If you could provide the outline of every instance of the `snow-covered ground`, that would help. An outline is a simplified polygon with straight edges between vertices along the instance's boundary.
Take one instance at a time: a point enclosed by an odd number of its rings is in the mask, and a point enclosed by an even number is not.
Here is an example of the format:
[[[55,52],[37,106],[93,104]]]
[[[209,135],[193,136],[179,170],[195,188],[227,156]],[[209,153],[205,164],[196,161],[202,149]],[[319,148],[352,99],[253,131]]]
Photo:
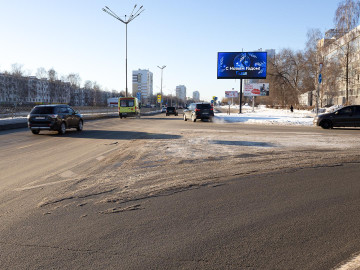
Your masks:
[[[279,125],[293,125],[312,126],[315,113],[310,111],[304,110],[296,110],[296,109],[292,112],[288,109],[273,109],[262,106],[255,107],[254,109],[250,106],[242,106],[242,114],[234,113],[234,111],[239,110],[239,106],[231,106],[231,111],[230,115],[226,113],[216,113],[214,121],[217,122],[240,122],[250,124],[257,124],[270,125],[274,124]],[[222,111],[230,109],[228,105],[221,107]]]

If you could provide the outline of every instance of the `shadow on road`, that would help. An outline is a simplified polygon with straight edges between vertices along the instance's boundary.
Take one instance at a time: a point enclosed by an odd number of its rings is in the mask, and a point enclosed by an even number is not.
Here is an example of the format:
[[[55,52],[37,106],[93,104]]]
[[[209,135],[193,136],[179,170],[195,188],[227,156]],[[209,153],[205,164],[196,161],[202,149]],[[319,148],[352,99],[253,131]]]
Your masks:
[[[270,143],[262,142],[243,141],[229,141],[213,140],[215,141],[211,141],[211,143],[216,144],[224,145],[237,146],[245,146],[262,147],[276,147],[276,145]]]
[[[78,132],[75,130],[67,130],[65,135],[58,135],[57,133],[49,132],[40,133],[39,135],[44,135],[62,137],[80,138],[91,139],[100,139],[121,140],[142,139],[146,140],[151,139],[159,139],[168,140],[179,139],[182,137],[178,135],[163,134],[153,133],[142,132],[130,131],[120,131],[98,130],[83,130],[82,132]]]

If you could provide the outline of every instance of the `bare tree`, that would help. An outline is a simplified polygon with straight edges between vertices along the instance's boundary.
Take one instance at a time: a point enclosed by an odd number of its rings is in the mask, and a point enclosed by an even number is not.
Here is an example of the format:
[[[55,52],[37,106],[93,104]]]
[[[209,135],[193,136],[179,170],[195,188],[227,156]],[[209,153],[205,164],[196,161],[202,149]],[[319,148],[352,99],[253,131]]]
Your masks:
[[[11,65],[12,69],[12,70],[11,74],[17,77],[22,77],[24,73],[23,69],[23,65],[17,64],[19,63],[16,63]]]
[[[48,74],[46,70],[44,69],[46,68],[41,67],[37,69],[36,76],[38,79],[46,79]]]
[[[50,82],[55,82],[57,80],[57,76],[58,76],[56,71],[52,68],[49,70],[48,71],[48,78]]]
[[[270,94],[272,100],[275,104],[285,106],[288,104],[298,104],[298,95],[304,91],[304,82],[303,84],[305,62],[304,59],[304,55],[301,51],[295,52],[290,49],[282,49],[276,56],[274,59],[269,59],[268,64],[268,77],[267,81],[272,85],[272,90]]]
[[[355,28],[358,25],[360,13],[360,2],[356,0],[344,0],[339,3],[339,4],[336,10],[334,19],[334,23],[339,35],[343,35],[343,34],[348,32]]]

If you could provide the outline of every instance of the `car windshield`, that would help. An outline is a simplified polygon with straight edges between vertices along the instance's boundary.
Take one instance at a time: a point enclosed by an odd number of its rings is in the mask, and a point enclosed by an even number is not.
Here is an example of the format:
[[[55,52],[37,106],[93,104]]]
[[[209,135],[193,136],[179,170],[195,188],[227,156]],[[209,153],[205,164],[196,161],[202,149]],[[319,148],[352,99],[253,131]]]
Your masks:
[[[134,105],[134,100],[121,100],[120,102],[120,106],[123,107],[133,107]]]
[[[46,106],[42,107],[37,107],[33,108],[33,111],[32,109],[31,114],[53,114],[55,110],[55,107],[49,106]]]
[[[197,108],[200,109],[210,109],[211,107],[211,105],[209,104],[197,104]]]
[[[167,110],[175,110],[175,107],[167,107]]]

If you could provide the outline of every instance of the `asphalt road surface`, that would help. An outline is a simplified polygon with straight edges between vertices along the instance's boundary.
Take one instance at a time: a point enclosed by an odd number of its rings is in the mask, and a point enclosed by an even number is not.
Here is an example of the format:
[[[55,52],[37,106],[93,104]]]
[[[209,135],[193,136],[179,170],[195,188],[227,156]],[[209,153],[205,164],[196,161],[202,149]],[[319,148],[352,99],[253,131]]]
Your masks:
[[[43,132],[35,136],[27,129],[0,131],[0,269],[329,269],[338,267],[360,251],[359,225],[360,195],[359,167],[360,129],[344,129],[324,130],[313,127],[287,127],[183,121],[181,117],[158,115],[134,119],[106,119],[86,122],[83,132],[70,131],[62,137],[53,132]]]

